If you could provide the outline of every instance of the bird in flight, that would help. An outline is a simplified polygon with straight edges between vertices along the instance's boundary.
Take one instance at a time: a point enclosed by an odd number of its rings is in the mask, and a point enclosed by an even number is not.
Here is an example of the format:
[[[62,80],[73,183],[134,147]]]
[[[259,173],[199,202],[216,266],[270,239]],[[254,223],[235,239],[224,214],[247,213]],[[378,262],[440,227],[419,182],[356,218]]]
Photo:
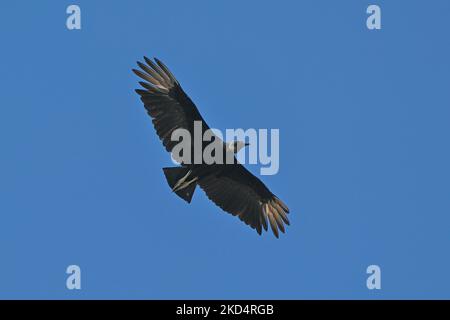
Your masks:
[[[285,225],[289,225],[288,215],[289,211],[287,206],[267,188],[263,182],[251,173],[235,159],[235,154],[248,144],[241,141],[234,141],[226,143],[220,140],[224,156],[232,154],[233,164],[228,162],[208,164],[203,161],[199,163],[192,163],[181,162],[179,167],[162,168],[166,178],[173,192],[190,204],[194,192],[197,185],[204,190],[208,198],[225,211],[237,217],[255,230],[261,235],[263,229],[267,231],[269,223],[275,236],[279,238],[279,231],[285,233]],[[178,141],[172,139],[172,133],[177,129],[185,129],[194,136],[194,122],[200,122],[204,132],[209,128],[195,105],[183,90],[174,76],[170,71],[160,60],[144,57],[145,62],[136,62],[141,70],[133,69],[134,73],[145,81],[138,82],[144,88],[136,90],[153,122],[156,132],[167,151],[171,153]],[[203,143],[202,150],[207,146]],[[215,140],[220,138],[214,136]]]

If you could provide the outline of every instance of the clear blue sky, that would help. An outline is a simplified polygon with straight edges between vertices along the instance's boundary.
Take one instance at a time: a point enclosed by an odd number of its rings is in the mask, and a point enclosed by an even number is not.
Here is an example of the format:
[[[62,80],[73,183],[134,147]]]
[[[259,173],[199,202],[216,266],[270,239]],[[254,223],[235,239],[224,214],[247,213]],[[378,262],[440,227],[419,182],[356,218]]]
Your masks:
[[[370,298],[450,298],[450,168],[450,89],[449,1],[175,1],[46,1],[1,2],[0,7],[0,106],[0,298]],[[134,91],[138,79],[129,71],[143,55],[159,57],[170,67],[211,126],[219,128],[280,128],[280,172],[262,179],[291,208],[291,228],[278,240],[268,233],[261,237],[233,216],[223,213],[198,189],[190,206],[171,193],[160,168],[172,165]],[[369,31],[366,27],[366,7],[374,2],[382,7],[382,31]],[[78,264],[82,271],[82,291],[68,291],[65,286],[67,265]],[[66,30],[66,6],[77,3],[82,9],[82,31]],[[366,288],[366,268],[373,263],[382,268],[382,290],[373,292]],[[258,174],[258,165],[249,169]]]

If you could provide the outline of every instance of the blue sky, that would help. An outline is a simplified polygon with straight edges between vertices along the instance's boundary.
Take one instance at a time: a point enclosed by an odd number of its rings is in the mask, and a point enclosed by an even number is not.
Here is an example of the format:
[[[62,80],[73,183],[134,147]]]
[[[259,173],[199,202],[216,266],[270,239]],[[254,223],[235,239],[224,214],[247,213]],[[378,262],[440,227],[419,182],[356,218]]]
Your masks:
[[[450,107],[450,50],[448,18],[450,3],[444,0],[426,1],[179,1],[167,3],[160,1],[46,1],[1,2],[0,7],[1,60],[0,123],[1,156],[0,161],[0,298],[191,298],[215,299],[228,298],[335,298],[339,299],[450,298],[449,258],[450,231],[450,152],[448,147]],[[169,155],[164,151],[136,94],[137,78],[129,71],[143,55],[159,57],[169,66],[211,126],[219,128],[280,128],[280,170],[277,175],[261,177],[271,190],[289,205],[291,225],[278,241],[269,232],[261,237],[234,217],[224,214],[198,189],[190,206],[171,193],[160,168],[172,165]],[[382,290],[366,289],[366,267],[374,263],[382,267]],[[370,31],[366,28],[367,5],[379,4],[382,11],[382,30]],[[82,290],[66,290],[66,268],[73,263],[82,269]],[[66,30],[67,5],[78,4],[82,11],[82,30]],[[259,166],[250,166],[252,172],[259,173]]]

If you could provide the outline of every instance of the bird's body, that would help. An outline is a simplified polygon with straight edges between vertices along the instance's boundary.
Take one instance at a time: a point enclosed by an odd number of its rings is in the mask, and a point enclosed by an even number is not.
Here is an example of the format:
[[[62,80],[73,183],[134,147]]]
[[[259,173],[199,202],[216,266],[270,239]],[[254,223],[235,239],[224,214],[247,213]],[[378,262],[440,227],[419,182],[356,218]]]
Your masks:
[[[210,164],[204,161],[202,157],[200,162],[193,162],[180,161],[180,167],[162,168],[169,185],[176,194],[186,201],[190,203],[197,184],[204,190],[209,199],[225,211],[237,216],[261,234],[263,227],[266,231],[269,223],[274,234],[278,237],[278,230],[285,231],[284,224],[290,224],[287,215],[289,211],[286,205],[273,194],[263,183],[236,160],[234,154],[247,144],[239,142],[224,143],[217,135],[212,138],[222,147],[223,161]],[[177,80],[164,64],[157,59],[153,61],[145,57],[146,64],[138,63],[142,70],[132,70],[140,77],[147,82],[140,82],[144,89],[135,90],[140,96],[148,113],[151,117],[156,131],[167,151],[172,153],[178,142],[172,138],[172,133],[178,129],[184,129],[193,134],[195,123],[201,123],[202,133],[210,129],[195,105],[182,89]],[[191,159],[195,158],[195,153],[202,152],[211,143],[203,141],[200,150],[195,150],[194,145],[191,146]],[[233,159],[232,163],[226,160]]]

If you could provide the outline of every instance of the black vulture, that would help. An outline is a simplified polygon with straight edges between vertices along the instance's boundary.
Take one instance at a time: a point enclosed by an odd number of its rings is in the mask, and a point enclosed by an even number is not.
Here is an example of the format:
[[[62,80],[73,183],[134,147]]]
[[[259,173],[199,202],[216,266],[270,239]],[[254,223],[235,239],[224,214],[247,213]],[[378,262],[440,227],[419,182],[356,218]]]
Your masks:
[[[225,211],[239,217],[244,222],[261,234],[263,228],[267,231],[269,223],[274,234],[278,239],[279,231],[285,232],[285,224],[290,225],[287,215],[289,211],[288,207],[277,197],[256,177],[234,158],[234,154],[247,144],[237,141],[226,143],[220,140],[225,154],[232,151],[233,163],[181,163],[181,167],[163,168],[168,184],[176,194],[186,201],[190,203],[197,184],[204,190],[208,198]],[[195,120],[201,122],[203,132],[209,128],[195,105],[183,90],[174,76],[162,62],[155,58],[153,61],[144,56],[145,63],[137,62],[141,70],[132,69],[134,73],[145,81],[139,82],[143,89],[136,89],[152,121],[158,135],[167,151],[170,152],[178,142],[171,139],[173,131],[180,128],[193,133]]]

